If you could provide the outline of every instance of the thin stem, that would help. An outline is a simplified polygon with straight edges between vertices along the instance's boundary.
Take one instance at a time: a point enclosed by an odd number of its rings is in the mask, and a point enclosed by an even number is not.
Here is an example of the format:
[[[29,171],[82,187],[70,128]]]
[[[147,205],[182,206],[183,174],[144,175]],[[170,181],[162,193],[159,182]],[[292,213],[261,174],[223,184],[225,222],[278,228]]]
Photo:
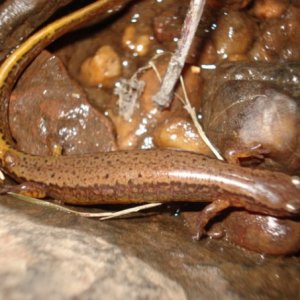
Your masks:
[[[83,212],[79,211],[51,202],[35,198],[34,198],[11,192],[8,193],[8,194],[20,200],[36,205],[44,206],[45,207],[59,210],[65,212],[73,214],[79,216],[89,218],[100,218],[100,220],[112,219],[113,218],[125,216],[130,214],[133,213],[152,208],[156,207],[161,205],[163,203],[151,203],[137,206],[115,212]]]

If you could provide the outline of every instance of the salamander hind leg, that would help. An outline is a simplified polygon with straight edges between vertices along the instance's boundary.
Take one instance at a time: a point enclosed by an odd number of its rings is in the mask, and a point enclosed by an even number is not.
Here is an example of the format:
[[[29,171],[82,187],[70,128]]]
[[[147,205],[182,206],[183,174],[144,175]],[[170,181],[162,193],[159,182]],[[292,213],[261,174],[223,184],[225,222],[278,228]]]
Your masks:
[[[212,218],[213,218],[219,213],[225,209],[231,206],[230,202],[225,200],[216,200],[205,207],[203,211],[199,212],[199,214],[196,220],[196,227],[197,229],[196,236],[194,236],[194,239],[199,240],[205,233],[205,227]]]
[[[25,182],[18,185],[6,185],[0,186],[0,194],[6,194],[10,192],[15,193],[21,194],[21,195],[30,197],[35,198],[45,198],[47,195],[45,188],[41,184],[30,182]]]

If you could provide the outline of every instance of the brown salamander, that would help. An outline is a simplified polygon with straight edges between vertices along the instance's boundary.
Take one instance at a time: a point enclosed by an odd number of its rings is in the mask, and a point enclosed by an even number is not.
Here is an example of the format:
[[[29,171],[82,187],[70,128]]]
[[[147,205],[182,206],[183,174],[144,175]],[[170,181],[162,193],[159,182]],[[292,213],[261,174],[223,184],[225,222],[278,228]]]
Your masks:
[[[98,1],[49,25],[35,34],[21,45],[4,63],[0,69],[0,93],[2,122],[1,127],[2,133],[0,137],[0,161],[2,170],[22,184],[18,186],[3,188],[3,191],[14,191],[42,196],[50,196],[61,200],[66,203],[82,205],[134,203],[149,202],[195,201],[212,202],[203,211],[199,220],[200,233],[210,218],[229,206],[241,207],[247,210],[274,216],[285,216],[298,215],[300,211],[300,179],[296,177],[291,177],[283,173],[249,169],[215,160],[193,153],[169,150],[125,151],[75,156],[55,156],[45,157],[28,155],[17,150],[12,147],[13,142],[9,130],[7,111],[9,96],[15,82],[22,71],[38,53],[52,41],[66,32],[81,24],[106,9],[114,7],[125,1]]]

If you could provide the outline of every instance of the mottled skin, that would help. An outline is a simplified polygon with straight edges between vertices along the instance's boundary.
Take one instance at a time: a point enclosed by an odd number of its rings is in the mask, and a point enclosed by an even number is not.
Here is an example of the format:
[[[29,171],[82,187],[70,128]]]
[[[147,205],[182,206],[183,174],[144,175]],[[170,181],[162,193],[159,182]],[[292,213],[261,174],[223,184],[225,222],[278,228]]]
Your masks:
[[[282,216],[299,213],[300,205],[300,182],[298,178],[294,178],[284,174],[263,170],[255,170],[225,163],[193,153],[172,150],[122,151],[80,156],[54,156],[46,157],[32,156],[8,149],[5,153],[2,162],[2,168],[9,174],[21,182],[25,181],[38,184],[45,190],[47,195],[61,200],[66,203],[90,205],[94,204],[186,201],[200,201],[211,202],[217,200],[228,201],[232,206],[243,207],[249,210],[278,216]]]
[[[97,11],[101,11],[101,7],[94,4],[108,1],[101,0],[86,7],[92,9],[80,10],[72,19],[72,15],[66,17],[49,25],[22,44],[7,60],[0,68],[0,112],[2,116],[0,127],[4,137],[0,134],[0,160],[1,168],[4,172],[23,184],[19,186],[3,188],[2,191],[12,191],[43,196],[47,195],[71,204],[86,205],[112,203],[110,204],[152,202],[194,201],[213,202],[205,208],[199,220],[199,237],[207,222],[220,211],[230,206],[242,207],[247,210],[277,216],[297,215],[300,211],[300,179],[282,173],[263,170],[254,170],[228,164],[193,153],[167,150],[157,150],[102,153],[93,155],[77,156],[44,157],[28,155],[13,149],[7,118],[8,99],[13,85],[24,68],[40,50],[65,32],[95,16]],[[125,2],[114,0],[113,4]]]

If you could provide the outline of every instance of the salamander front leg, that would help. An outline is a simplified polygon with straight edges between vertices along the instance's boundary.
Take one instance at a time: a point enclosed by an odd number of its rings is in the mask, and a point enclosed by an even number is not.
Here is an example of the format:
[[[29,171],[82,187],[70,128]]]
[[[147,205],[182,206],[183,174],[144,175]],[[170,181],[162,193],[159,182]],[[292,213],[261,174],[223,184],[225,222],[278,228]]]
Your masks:
[[[21,195],[30,197],[35,198],[45,198],[47,195],[45,189],[41,184],[30,182],[25,182],[18,185],[4,185],[0,187],[0,194],[6,194],[10,192],[21,194]]]
[[[198,240],[202,237],[205,232],[205,227],[212,218],[213,218],[222,211],[227,208],[230,207],[230,202],[226,200],[216,200],[205,207],[203,211],[199,212],[199,215],[196,220],[196,224],[197,232],[195,237],[193,238]]]
[[[262,161],[266,158],[264,157],[270,153],[270,151],[266,149],[264,149],[260,144],[251,148],[235,149],[237,148],[231,149],[227,149],[224,154],[225,157],[228,163],[233,164],[240,165],[241,161],[241,159],[246,158],[254,158],[258,159]]]

